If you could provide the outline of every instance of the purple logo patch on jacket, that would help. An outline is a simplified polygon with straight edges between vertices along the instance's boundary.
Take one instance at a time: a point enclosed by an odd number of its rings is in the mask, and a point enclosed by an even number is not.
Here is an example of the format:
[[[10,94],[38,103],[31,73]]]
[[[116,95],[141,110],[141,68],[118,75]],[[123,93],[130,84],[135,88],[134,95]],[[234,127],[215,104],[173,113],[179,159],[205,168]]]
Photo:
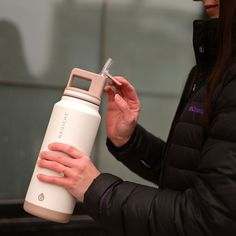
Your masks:
[[[189,107],[188,110],[190,112],[201,114],[205,113],[204,112],[204,109],[201,107],[195,106],[197,105],[193,105]]]

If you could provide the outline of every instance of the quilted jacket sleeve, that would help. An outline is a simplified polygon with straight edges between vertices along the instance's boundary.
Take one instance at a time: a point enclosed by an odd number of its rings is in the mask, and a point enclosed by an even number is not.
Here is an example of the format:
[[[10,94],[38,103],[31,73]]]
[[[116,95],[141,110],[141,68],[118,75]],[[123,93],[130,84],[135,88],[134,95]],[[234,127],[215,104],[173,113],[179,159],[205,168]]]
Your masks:
[[[114,235],[120,236],[124,235],[129,236],[140,235],[177,236],[220,236],[224,235],[231,236],[236,236],[236,124],[236,80],[232,80],[222,91],[217,100],[213,119],[208,136],[202,148],[197,171],[195,184],[190,188],[183,191],[176,191],[168,189],[160,189],[123,181],[122,179],[109,174],[101,174],[92,184],[85,195],[85,205],[90,215],[99,222]],[[150,136],[148,134],[145,141],[136,143],[145,150],[147,148],[154,149],[159,152],[154,146],[148,145]],[[146,153],[135,153],[137,158],[142,160],[141,156],[146,155],[153,152],[151,150]],[[123,156],[132,154],[128,150],[123,150]]]
[[[109,139],[107,141],[107,145],[108,149],[113,155],[116,159],[120,161],[131,170],[142,177],[157,184],[159,179],[160,172],[162,161],[162,154],[165,146],[165,142],[158,138],[154,136],[143,128],[141,125],[137,125],[133,135],[128,143],[121,148],[117,148],[113,145]]]

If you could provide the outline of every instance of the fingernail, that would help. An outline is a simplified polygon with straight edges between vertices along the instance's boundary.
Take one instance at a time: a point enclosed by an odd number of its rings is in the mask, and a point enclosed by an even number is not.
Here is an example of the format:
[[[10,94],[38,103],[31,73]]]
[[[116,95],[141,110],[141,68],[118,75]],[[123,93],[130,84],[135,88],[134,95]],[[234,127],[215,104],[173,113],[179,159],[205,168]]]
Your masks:
[[[40,179],[41,175],[42,174],[37,174],[37,178]]]
[[[121,100],[121,96],[119,94],[115,94],[115,99],[120,100]]]
[[[48,152],[49,151],[41,151],[40,156],[46,156]]]
[[[48,146],[48,149],[52,150],[54,147],[54,143],[50,143]]]

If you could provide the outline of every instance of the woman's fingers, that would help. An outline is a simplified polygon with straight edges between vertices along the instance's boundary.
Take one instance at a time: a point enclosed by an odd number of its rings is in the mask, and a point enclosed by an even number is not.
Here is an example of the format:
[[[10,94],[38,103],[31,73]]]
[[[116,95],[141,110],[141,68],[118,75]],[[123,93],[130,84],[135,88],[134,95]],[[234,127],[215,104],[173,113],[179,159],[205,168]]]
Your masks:
[[[37,176],[40,181],[47,183],[56,185],[61,186],[67,188],[68,188],[69,185],[70,187],[70,182],[71,182],[69,178],[65,178],[52,176],[42,174],[38,174]]]
[[[47,169],[62,175],[58,177],[64,177],[75,178],[76,174],[76,169],[77,171],[81,169],[79,164],[78,164],[76,159],[73,159],[68,156],[64,156],[66,155],[62,153],[46,152],[42,152],[41,155],[41,159],[38,160],[38,165],[39,167]]]
[[[48,169],[59,173],[63,173],[65,168],[66,167],[62,164],[55,161],[51,161],[53,160],[49,161],[44,159],[39,159],[38,161],[38,165],[39,167]]]
[[[104,87],[106,92],[106,87],[112,87],[114,88],[116,93],[120,93],[121,95],[126,94],[127,96],[131,95],[132,97],[133,93],[133,91],[136,95],[135,88],[123,77],[119,76],[115,76],[115,79],[119,81],[122,85],[118,85],[112,81],[109,82],[109,86]]]
[[[129,107],[126,101],[118,94],[115,95],[115,100],[117,105],[122,113],[123,113],[124,119],[124,120],[129,122],[129,121],[133,120],[132,112],[131,112]]]
[[[139,111],[140,109],[140,104],[138,96],[135,89],[125,78],[117,76],[118,77],[115,77],[118,81],[122,83],[122,84],[123,85],[119,86],[112,81],[109,84],[111,85],[107,85],[104,89],[108,96],[109,101],[112,102],[114,101],[116,94],[119,94],[127,103],[130,107],[132,109]]]
[[[72,164],[72,158],[64,153],[48,151],[44,151],[40,153],[40,155],[41,159],[51,161],[55,161],[62,164],[66,166],[71,166]]]
[[[134,99],[136,100],[137,97],[135,88],[123,77],[118,76],[116,77],[115,77],[118,81],[122,83],[122,84],[123,85],[119,86],[115,84],[114,85],[117,90],[118,91],[124,96],[128,98],[133,100]]]
[[[114,92],[111,86],[107,85],[108,86],[105,86],[104,90],[107,94],[108,96],[108,100],[112,102],[113,100],[114,102],[114,97],[116,93]]]
[[[63,173],[65,175],[70,175],[70,171],[66,171],[77,166],[78,165],[76,161],[76,159],[78,159],[82,158],[84,154],[77,149],[69,145],[60,143],[53,143],[49,145],[49,147],[50,151],[44,151],[40,153],[40,158],[38,161],[38,165],[43,168],[46,168],[59,173]]]
[[[68,155],[72,158],[77,159],[79,159],[83,157],[84,153],[83,153],[76,148],[70,145],[56,142],[49,144],[48,148],[52,151],[56,151],[64,153]]]
[[[74,176],[73,169],[73,167],[67,166],[56,161],[57,160],[53,161],[50,161],[42,159],[39,159],[38,162],[38,166],[42,168],[44,168],[50,170],[59,174],[63,174],[63,176],[71,177]]]

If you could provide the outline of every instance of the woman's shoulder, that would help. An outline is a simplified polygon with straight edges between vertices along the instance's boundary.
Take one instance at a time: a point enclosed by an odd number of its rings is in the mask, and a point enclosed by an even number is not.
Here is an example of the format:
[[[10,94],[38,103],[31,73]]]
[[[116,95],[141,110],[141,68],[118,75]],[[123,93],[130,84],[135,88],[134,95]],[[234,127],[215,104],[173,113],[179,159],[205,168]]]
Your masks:
[[[224,76],[224,77],[219,85],[220,86],[217,86],[214,96],[215,105],[219,110],[230,109],[236,109],[236,62],[229,67]]]

